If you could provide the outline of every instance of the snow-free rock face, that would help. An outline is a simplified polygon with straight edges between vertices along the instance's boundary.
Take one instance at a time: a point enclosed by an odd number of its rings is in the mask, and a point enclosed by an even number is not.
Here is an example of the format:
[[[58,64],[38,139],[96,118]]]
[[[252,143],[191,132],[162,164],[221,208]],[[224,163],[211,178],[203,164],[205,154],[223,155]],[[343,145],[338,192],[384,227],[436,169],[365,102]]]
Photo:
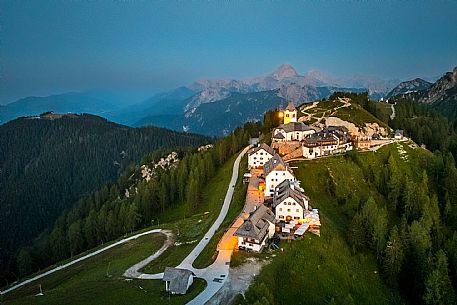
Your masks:
[[[274,79],[278,80],[282,80],[288,78],[296,77],[299,76],[295,69],[290,65],[288,64],[283,64],[277,68],[271,75]]]
[[[408,81],[402,82],[391,91],[387,94],[386,98],[388,98],[396,96],[403,94],[409,94],[409,93],[421,91],[427,89],[431,86],[432,86],[432,83],[431,83],[419,78],[416,78],[416,79]]]
[[[382,136],[388,136],[389,131],[375,123],[365,123],[365,127],[361,128],[357,127],[353,123],[345,121],[337,117],[327,117],[325,120],[325,126],[343,126],[347,128],[352,135],[360,137],[366,137],[371,138],[374,134],[378,134]]]
[[[420,97],[418,101],[423,103],[432,104],[436,102],[440,102],[448,99],[455,98],[456,93],[457,89],[457,67],[455,67],[452,72],[448,72],[436,82],[427,90]]]
[[[143,181],[148,182],[155,177],[158,170],[168,170],[176,167],[179,161],[179,157],[177,152],[172,152],[158,160],[145,164],[141,165],[138,171],[133,173],[129,178],[131,184],[128,188],[124,190],[124,197],[129,198],[131,194],[136,194],[138,190],[138,184]]]

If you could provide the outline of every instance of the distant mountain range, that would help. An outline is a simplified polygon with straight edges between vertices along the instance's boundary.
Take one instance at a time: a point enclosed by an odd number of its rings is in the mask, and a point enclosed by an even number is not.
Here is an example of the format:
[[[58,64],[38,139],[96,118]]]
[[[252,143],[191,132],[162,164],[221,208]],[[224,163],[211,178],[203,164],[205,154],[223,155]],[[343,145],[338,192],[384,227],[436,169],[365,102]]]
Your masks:
[[[406,98],[414,100],[420,103],[426,104],[442,113],[444,115],[452,119],[457,118],[457,67],[455,67],[452,72],[447,72],[433,84],[420,79],[418,79],[402,83],[391,91],[389,94],[389,98]]]
[[[298,73],[294,67],[288,64],[284,64],[268,75],[239,80],[209,79],[196,81],[190,85],[177,88],[168,92],[157,94],[141,102],[133,104],[123,104],[113,95],[97,92],[72,93],[42,97],[29,97],[7,105],[0,107],[0,124],[20,116],[35,115],[48,111],[86,113],[90,113],[103,116],[115,122],[131,126],[142,126],[152,124],[165,127],[217,136],[226,134],[236,127],[250,120],[259,120],[265,111],[269,109],[284,106],[284,101],[291,100],[298,104],[309,102],[326,98],[336,91],[357,92],[368,91],[371,98],[377,99],[386,95],[400,80],[384,80],[372,77],[335,78],[319,71],[312,70],[302,75]]]
[[[387,99],[396,96],[403,94],[407,94],[416,92],[428,89],[433,84],[429,82],[419,78],[415,78],[417,79],[406,81],[401,83],[388,93],[386,96]]]

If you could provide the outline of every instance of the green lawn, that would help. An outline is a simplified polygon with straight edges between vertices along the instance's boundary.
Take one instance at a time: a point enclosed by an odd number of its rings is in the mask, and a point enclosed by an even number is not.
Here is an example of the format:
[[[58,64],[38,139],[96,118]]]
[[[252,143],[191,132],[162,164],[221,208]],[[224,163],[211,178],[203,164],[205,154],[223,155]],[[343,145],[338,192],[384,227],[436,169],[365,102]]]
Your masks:
[[[365,122],[378,123],[379,126],[387,128],[388,126],[382,121],[375,117],[355,102],[351,102],[351,107],[344,107],[340,108],[334,112],[334,108],[344,105],[344,103],[337,101],[320,101],[316,107],[304,111],[314,116],[310,119],[304,123],[311,124],[313,123],[324,114],[325,117],[331,116],[335,116],[343,120],[350,122],[354,124],[358,127],[365,127]],[[384,110],[386,113],[391,111],[390,108]],[[386,105],[384,102],[382,105]]]
[[[161,247],[166,238],[161,234],[152,234],[136,239],[95,256],[68,268],[52,274],[12,292],[4,297],[4,304],[138,304],[160,304],[165,302],[167,298],[162,281],[158,280],[127,280],[122,277],[123,272],[129,267],[150,255]],[[184,304],[203,290],[206,284],[203,280],[197,280],[186,296],[174,296],[170,297],[171,304]],[[42,285],[44,296],[35,296],[39,291],[38,284]]]
[[[364,202],[372,195],[379,204],[386,204],[386,200],[377,190],[373,183],[366,180],[366,171],[381,169],[389,155],[393,155],[404,171],[414,171],[415,177],[420,177],[419,172],[430,153],[422,149],[410,149],[407,144],[392,144],[384,147],[377,152],[369,152],[357,155],[358,161],[354,162],[351,158],[340,156],[309,161],[295,162],[291,164],[297,177],[301,182],[306,194],[310,197],[312,206],[319,209],[322,225],[320,237],[307,233],[301,241],[288,242],[282,241],[280,246],[284,251],[276,251],[276,255],[268,265],[263,268],[246,295],[251,304],[261,297],[255,293],[266,289],[271,292],[274,304],[347,304],[351,298],[358,304],[402,304],[402,301],[396,292],[391,290],[383,283],[375,256],[367,250],[354,252],[347,242],[347,227],[359,204]],[[334,196],[328,186],[329,174],[335,183]],[[399,148],[407,150],[408,160],[400,159]],[[239,296],[234,304],[247,304]],[[337,200],[337,198],[345,198],[344,202]],[[391,224],[397,220],[391,219]],[[245,258],[239,257],[240,262]]]
[[[214,262],[217,257],[217,247],[218,243],[222,237],[225,232],[241,212],[244,206],[245,202],[247,189],[247,184],[242,183],[243,175],[247,170],[247,158],[248,157],[244,156],[240,163],[240,169],[237,182],[230,207],[228,211],[227,215],[224,220],[220,227],[212,238],[208,244],[195,261],[193,265],[196,268],[204,268],[210,265]]]
[[[165,237],[161,234],[154,234],[139,238],[109,250],[70,267],[52,274],[12,292],[0,299],[0,303],[11,304],[133,304],[168,304],[168,296],[164,291],[163,283],[159,280],[127,280],[122,277],[123,272],[129,267],[147,257],[160,248],[163,244]],[[193,216],[185,218],[186,209],[184,205],[179,205],[169,210],[159,218],[160,224],[154,226],[164,229],[171,229],[176,235],[176,242],[182,244],[170,248],[156,260],[145,268],[145,272],[155,273],[162,272],[166,266],[176,266],[189,253],[215,220],[220,211],[231,176],[234,161],[237,154],[229,159],[218,171],[216,175],[207,185],[204,190],[201,203],[192,211]],[[183,296],[170,296],[170,304],[185,304],[201,292],[207,284],[204,280],[196,279],[187,294]],[[42,284],[44,296],[35,296],[39,291],[38,284]]]
[[[207,231],[218,216],[231,178],[233,165],[238,153],[229,159],[218,171],[216,175],[207,185],[203,191],[202,201],[194,212],[196,213],[194,216],[184,219],[178,217],[172,220],[171,216],[168,220],[176,222],[167,223],[161,226],[161,228],[168,228],[172,230],[177,234],[177,242],[182,244],[178,246],[173,246],[168,249],[158,258],[141,270],[146,273],[154,273],[163,272],[166,266],[177,266],[191,251]],[[191,244],[184,244],[188,242],[194,242]],[[171,215],[175,214],[172,210]]]

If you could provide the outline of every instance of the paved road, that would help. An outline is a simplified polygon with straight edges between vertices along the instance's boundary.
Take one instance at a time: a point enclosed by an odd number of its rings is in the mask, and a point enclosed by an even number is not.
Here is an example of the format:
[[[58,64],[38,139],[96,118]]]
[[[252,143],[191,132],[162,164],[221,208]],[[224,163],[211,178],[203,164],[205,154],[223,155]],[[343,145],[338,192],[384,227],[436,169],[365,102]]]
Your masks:
[[[228,212],[233,195],[235,186],[238,178],[239,166],[241,160],[251,146],[247,146],[238,156],[235,161],[233,167],[232,176],[227,191],[221,211],[216,220],[203,238],[185,259],[177,267],[191,270],[199,277],[207,280],[207,286],[204,291],[187,304],[203,304],[209,300],[222,286],[227,279],[229,270],[229,265],[233,249],[227,250],[220,249],[217,257],[214,263],[206,268],[202,269],[195,269],[192,265],[195,260],[209,242],[224,220]],[[167,239],[162,247],[149,257],[126,270],[124,274],[124,277],[144,279],[161,279],[164,273],[152,274],[148,274],[140,273],[139,270],[161,255],[172,243],[172,232],[160,229],[153,229],[121,240],[103,248],[88,254],[66,264],[54,268],[46,272],[24,281],[5,290],[0,293],[2,295],[29,283],[70,266],[119,245],[148,234],[157,233],[161,233],[166,235]]]
[[[232,176],[227,191],[221,211],[214,223],[196,246],[188,255],[177,267],[190,270],[195,273],[197,277],[205,279],[207,283],[205,290],[187,304],[200,305],[206,303],[222,286],[228,277],[230,260],[234,248],[226,249],[220,248],[216,259],[214,263],[206,268],[201,269],[197,269],[192,266],[193,263],[209,242],[224,220],[228,212],[233,195],[239,172],[239,165],[242,158],[252,145],[245,147],[237,157],[233,165]],[[151,256],[128,269],[124,275],[131,278],[148,279],[162,279],[164,273],[150,274],[140,273],[138,270],[148,264],[162,253],[166,248],[160,253],[156,252]],[[228,236],[227,233],[223,237]]]
[[[391,104],[391,108],[392,112],[390,116],[391,121],[392,120],[394,119],[396,115],[395,111],[395,107],[393,107],[397,104],[395,103],[396,104]]]
[[[58,266],[50,270],[45,272],[26,280],[19,283],[7,289],[0,292],[0,295],[3,295],[16,289],[46,276],[68,267],[103,252],[117,246],[138,238],[145,235],[156,233],[161,233],[168,234],[159,229],[155,229],[140,233],[132,236],[118,241],[112,244],[100,249],[81,257],[63,265]]]
[[[147,265],[158,257],[169,248],[173,244],[174,240],[174,236],[172,232],[168,230],[163,230],[159,233],[165,234],[167,238],[162,247],[150,256],[142,261],[134,265],[125,271],[123,275],[125,277],[131,278],[148,279],[162,279],[163,273],[156,275],[148,274],[143,274],[138,271]],[[150,277],[143,277],[145,276],[152,276]]]

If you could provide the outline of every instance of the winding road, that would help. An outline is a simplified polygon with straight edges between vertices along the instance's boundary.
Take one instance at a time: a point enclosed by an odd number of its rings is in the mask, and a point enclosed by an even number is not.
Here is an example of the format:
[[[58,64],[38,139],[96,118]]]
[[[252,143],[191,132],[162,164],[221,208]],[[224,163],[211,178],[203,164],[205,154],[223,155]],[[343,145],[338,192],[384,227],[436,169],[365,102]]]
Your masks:
[[[216,220],[204,236],[196,246],[176,268],[189,269],[198,277],[204,279],[207,283],[206,288],[195,298],[187,304],[198,305],[204,304],[215,294],[216,294],[228,278],[231,257],[233,249],[227,249],[219,247],[218,256],[213,264],[203,269],[197,269],[193,267],[193,263],[209,242],[224,220],[228,212],[233,195],[239,172],[239,165],[242,158],[251,146],[247,146],[243,150],[237,157],[233,165],[232,176],[227,191],[222,208]],[[140,273],[139,270],[148,264],[166,250],[167,247],[165,242],[164,246],[151,256],[129,268],[124,274],[125,277],[141,279],[162,279],[163,273],[152,274]],[[163,249],[158,255],[156,254]]]
[[[227,191],[222,208],[217,218],[208,231],[192,251],[188,255],[177,267],[191,270],[195,273],[197,277],[205,279],[207,283],[206,288],[195,298],[187,304],[204,304],[219,290],[228,278],[230,261],[233,250],[229,247],[222,247],[218,246],[218,255],[214,263],[206,268],[201,269],[197,269],[192,266],[193,263],[207,245],[224,220],[228,212],[238,177],[240,161],[249,149],[251,145],[244,148],[242,152],[238,155],[233,165],[232,176]],[[145,274],[138,271],[160,256],[169,247],[173,244],[174,237],[171,231],[159,229],[153,229],[123,239],[65,264],[59,266],[14,285],[0,292],[0,296],[60,270],[64,269],[117,246],[145,235],[156,233],[164,234],[167,238],[162,247],[150,256],[126,270],[123,277],[142,279],[162,279],[164,273],[152,274]],[[226,233],[223,238],[230,238]]]
[[[138,238],[145,235],[156,233],[164,233],[167,237],[167,241],[169,240],[169,236],[170,232],[160,229],[155,229],[143,232],[118,241],[105,247],[100,249],[78,258],[70,262],[56,267],[52,269],[16,284],[7,289],[0,291],[0,295],[5,295],[5,294],[25,285],[58,271],[69,267],[77,263],[87,259],[110,249],[117,246]],[[168,243],[165,242],[164,246],[156,252],[156,253],[162,250],[162,248]],[[161,253],[163,253],[164,249]]]

